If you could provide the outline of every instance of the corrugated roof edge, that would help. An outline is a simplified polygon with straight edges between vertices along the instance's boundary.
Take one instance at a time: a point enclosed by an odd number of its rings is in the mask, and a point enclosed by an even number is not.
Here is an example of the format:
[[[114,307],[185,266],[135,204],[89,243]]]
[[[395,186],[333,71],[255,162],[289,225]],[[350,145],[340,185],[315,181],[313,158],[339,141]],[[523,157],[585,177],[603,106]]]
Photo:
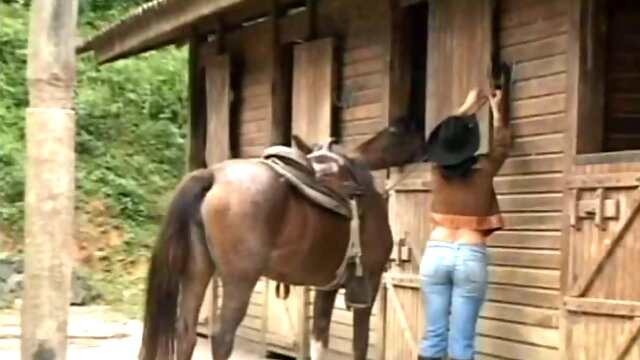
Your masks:
[[[153,0],[134,9],[128,14],[119,20],[98,31],[98,32],[94,34],[88,39],[81,42],[76,48],[76,54],[82,54],[91,50],[91,46],[97,41],[108,36],[119,28],[125,26],[141,17],[150,15],[151,11],[157,11],[165,7],[170,3],[177,0]],[[179,0],[183,2],[188,0]]]

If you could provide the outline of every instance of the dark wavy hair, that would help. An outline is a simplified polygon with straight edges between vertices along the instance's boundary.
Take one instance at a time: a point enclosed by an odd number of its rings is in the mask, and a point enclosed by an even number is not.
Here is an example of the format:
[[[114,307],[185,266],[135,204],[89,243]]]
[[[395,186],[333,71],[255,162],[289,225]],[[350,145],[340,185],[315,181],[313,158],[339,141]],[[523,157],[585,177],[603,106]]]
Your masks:
[[[445,179],[450,180],[457,180],[464,179],[470,176],[474,170],[474,166],[478,160],[477,156],[472,156],[467,159],[459,163],[451,165],[437,165],[442,174]]]

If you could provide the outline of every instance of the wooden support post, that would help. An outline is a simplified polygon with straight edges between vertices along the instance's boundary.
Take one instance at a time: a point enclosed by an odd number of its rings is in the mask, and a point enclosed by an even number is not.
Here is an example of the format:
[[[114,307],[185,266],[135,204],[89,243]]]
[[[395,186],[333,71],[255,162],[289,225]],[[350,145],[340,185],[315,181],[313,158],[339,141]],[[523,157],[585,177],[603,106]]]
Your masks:
[[[315,39],[317,32],[316,17],[317,19],[317,7],[316,0],[306,0],[306,27],[305,40],[308,41]]]
[[[223,53],[224,49],[224,26],[220,17],[216,17],[214,20],[215,28],[216,39],[215,44],[215,54],[219,54]]]
[[[194,31],[189,44],[189,66],[188,70],[189,80],[190,118],[188,161],[188,170],[191,171],[197,169],[206,167],[205,155],[206,137],[206,120],[204,70],[199,62],[199,50],[202,40]]]
[[[291,87],[292,65],[292,49],[290,45],[282,45],[279,26],[279,19],[281,15],[281,9],[278,4],[278,0],[271,0],[271,35],[272,47],[271,51],[272,55],[271,84],[271,120],[270,145],[290,145],[291,117]]]
[[[68,308],[70,302],[74,216],[75,116],[73,106],[76,66],[75,44],[78,6],[77,0],[33,0],[31,7],[28,48],[27,80],[29,92],[29,106],[26,112],[26,146],[25,233],[24,245],[25,267],[24,289],[22,295],[21,324],[21,356],[22,360],[41,359],[66,359],[67,346]]]
[[[402,329],[403,335],[410,350],[413,356],[417,356],[418,348],[415,339],[409,327],[408,322],[404,313],[402,306],[393,286],[390,282],[385,281],[385,285],[387,289],[387,294],[394,308],[395,313]]]
[[[296,292],[299,296],[298,312],[298,336],[299,338],[297,359],[308,359],[310,352],[310,328],[308,312],[309,294],[309,287],[302,287]]]
[[[376,350],[374,356],[374,360],[385,360],[386,344],[386,321],[387,299],[387,289],[385,284],[385,280],[384,275],[381,280],[381,285],[379,288],[378,300],[376,305],[378,310],[375,324],[376,336],[374,341]]]

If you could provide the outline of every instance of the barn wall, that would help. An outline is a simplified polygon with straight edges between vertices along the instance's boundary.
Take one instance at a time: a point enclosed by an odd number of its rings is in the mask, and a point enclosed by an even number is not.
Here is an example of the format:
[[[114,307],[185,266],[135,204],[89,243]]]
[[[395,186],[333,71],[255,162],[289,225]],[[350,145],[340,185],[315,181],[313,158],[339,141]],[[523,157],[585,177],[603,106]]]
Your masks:
[[[271,124],[270,108],[271,104],[270,88],[272,59],[271,55],[270,28],[267,23],[261,23],[253,26],[239,29],[225,35],[221,45],[211,42],[202,44],[200,51],[200,62],[204,66],[218,53],[231,55],[231,79],[230,140],[234,157],[246,158],[259,156],[264,148],[269,145]],[[239,328],[238,335],[248,340],[259,343],[264,343],[265,339],[264,326],[265,281],[261,280],[257,285],[253,293],[247,314]],[[223,290],[219,282],[218,298],[214,300],[219,310]],[[208,310],[206,303],[203,308]]]
[[[567,128],[566,111],[568,2],[561,0],[499,0],[499,44],[502,59],[514,65],[510,107],[514,144],[509,158],[494,182],[506,224],[505,229],[489,237],[490,287],[478,326],[477,359],[551,359],[560,357],[561,337],[559,327],[562,207],[565,132]],[[432,225],[428,222],[430,194],[428,166],[422,166],[400,185],[390,201],[390,211],[396,244],[392,268],[387,277],[393,285],[395,294],[387,294],[386,356],[407,358],[411,356],[409,337],[418,341],[423,329],[421,300],[418,282],[404,279],[417,279],[419,258]],[[404,330],[402,317],[391,303],[392,296],[397,298],[408,326],[408,331]],[[401,172],[394,170],[392,179]]]
[[[514,143],[509,159],[494,182],[505,217],[506,229],[497,233],[489,239],[491,265],[490,272],[491,285],[479,325],[480,335],[478,349],[487,359],[496,356],[518,359],[558,358],[560,343],[559,329],[560,283],[560,247],[562,224],[563,154],[566,127],[566,95],[568,2],[559,0],[531,1],[510,0],[501,2],[500,47],[502,59],[514,65],[512,96],[510,111]]]
[[[502,58],[514,65],[511,112],[515,140],[511,155],[496,179],[495,184],[507,227],[490,237],[491,285],[479,325],[478,359],[530,359],[555,358],[559,357],[560,253],[565,119],[567,55],[567,2],[560,0],[502,0],[500,7],[500,45]],[[319,2],[317,38],[332,35],[338,38],[338,58],[337,127],[340,138],[347,147],[353,147],[387,124],[389,89],[389,31],[391,22],[388,1],[325,1]],[[268,143],[270,124],[270,71],[271,65],[269,24],[263,23],[228,35],[226,48],[235,60],[236,84],[238,105],[232,118],[238,130],[238,156],[243,157],[257,156]],[[421,254],[429,231],[429,178],[427,165],[421,167],[399,189],[390,202],[390,214],[396,240],[406,238],[414,255],[403,257],[406,252],[398,247],[394,268],[404,274],[417,276],[417,265],[410,258]],[[387,355],[394,349],[407,349],[408,337],[417,342],[422,332],[422,305],[419,290],[415,284],[397,287],[393,296],[399,299],[410,333],[401,330],[403,321],[393,311],[392,295],[386,294],[385,318]],[[351,314],[344,309],[343,299],[338,297],[331,333],[331,347],[336,357],[350,350]],[[258,290],[239,335],[260,339],[263,294]],[[304,30],[304,15],[288,17],[281,25],[284,42],[301,38]],[[377,329],[371,329],[372,355],[376,352]],[[372,326],[381,314],[372,316]],[[377,176],[382,182],[386,175],[382,173]]]
[[[389,67],[388,47],[389,19],[389,2],[360,0],[347,2],[336,0],[318,2],[315,38],[334,37],[336,41],[337,84],[334,97],[335,113],[334,136],[338,137],[347,149],[353,148],[386,125],[387,71]],[[272,96],[270,91],[272,78],[272,25],[266,21],[224,35],[223,44],[218,51],[215,42],[205,44],[201,50],[201,60],[205,61],[217,51],[230,55],[232,60],[232,86],[233,98],[231,114],[232,140],[235,156],[245,158],[258,156],[270,142]],[[265,335],[264,331],[271,328],[269,323],[279,319],[269,317],[269,312],[290,308],[286,311],[297,311],[288,305],[280,306],[271,282],[261,281],[254,292],[247,316],[240,327],[238,335],[253,341],[263,343],[273,343],[274,338],[270,332]],[[330,355],[332,359],[349,358],[351,352],[352,326],[352,313],[345,308],[343,291],[337,297],[331,329]],[[303,41],[307,33],[306,13],[299,13],[280,20],[278,27],[282,45]],[[374,344],[377,334],[375,328],[377,311],[375,309],[371,321],[369,358],[373,358],[375,354]],[[312,321],[313,291],[308,298],[306,326],[310,328]],[[272,344],[267,349],[283,352],[288,355],[295,355],[297,351],[285,345],[277,347]],[[386,171],[375,173],[378,184],[384,185]],[[297,326],[304,323],[298,319],[296,324],[291,324],[292,336],[299,336]],[[291,296],[298,297],[298,289],[293,291]],[[269,306],[265,308],[265,301],[269,302]],[[267,283],[269,292],[265,293]]]
[[[317,16],[317,36],[321,38],[327,36],[334,36],[337,41],[337,88],[334,98],[336,126],[336,134],[346,149],[352,149],[386,126],[387,122],[386,106],[389,59],[387,53],[390,24],[389,2],[383,0],[379,1],[357,0],[353,1],[327,0],[318,3]],[[350,359],[352,332],[352,313],[345,308],[343,290],[336,299],[330,331],[330,359]],[[369,358],[373,359],[376,354],[376,339],[379,333],[375,327],[378,310],[374,310],[371,319]],[[386,175],[385,170],[375,173],[378,185],[383,186]]]
[[[264,148],[269,145],[271,96],[270,92],[272,59],[271,33],[269,24],[265,22],[239,30],[229,35],[225,40],[225,47],[232,56],[234,63],[235,77],[234,91],[237,92],[234,97],[234,112],[232,118],[235,123],[237,141],[237,156],[245,158],[259,156]]]

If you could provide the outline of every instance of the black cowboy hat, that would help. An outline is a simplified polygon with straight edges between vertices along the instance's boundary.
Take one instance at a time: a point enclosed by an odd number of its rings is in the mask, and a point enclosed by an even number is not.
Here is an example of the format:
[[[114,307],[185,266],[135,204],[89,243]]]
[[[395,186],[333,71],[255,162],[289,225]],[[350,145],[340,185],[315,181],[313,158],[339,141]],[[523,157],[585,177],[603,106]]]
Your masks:
[[[442,166],[452,165],[460,163],[472,157],[478,149],[480,144],[480,134],[478,122],[476,116],[472,114],[470,115],[459,115],[449,116],[434,128],[431,132],[425,145],[427,154],[430,161]]]

